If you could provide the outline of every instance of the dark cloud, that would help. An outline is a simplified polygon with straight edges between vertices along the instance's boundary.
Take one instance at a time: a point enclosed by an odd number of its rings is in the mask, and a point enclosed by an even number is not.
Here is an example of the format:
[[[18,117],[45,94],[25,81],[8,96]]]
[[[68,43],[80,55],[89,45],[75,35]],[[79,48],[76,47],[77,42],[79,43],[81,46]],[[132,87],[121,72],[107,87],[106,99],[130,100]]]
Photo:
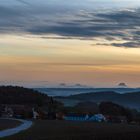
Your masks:
[[[124,40],[125,43],[119,44],[120,43],[106,44],[107,45],[112,45],[118,47],[140,47],[140,40],[139,42],[140,36],[140,9],[109,11],[111,12],[104,11],[99,13],[94,11],[74,11],[70,12],[70,9],[63,8],[63,10],[58,7],[39,7],[37,10],[37,7],[32,7],[28,8],[24,7],[12,7],[0,6],[0,33],[21,33],[37,35],[41,36],[42,38],[46,38],[46,36],[52,34],[57,35],[64,39],[70,38],[84,39],[103,38],[109,41],[117,40]],[[22,3],[29,5],[28,1],[20,0],[16,0]]]
[[[62,36],[77,37],[90,37],[97,36],[95,37],[99,36],[102,36],[102,33],[97,31],[98,30],[95,26],[96,30],[93,30],[93,27],[89,27],[73,26],[69,25],[65,26],[67,25],[64,26],[62,23],[62,25],[54,26],[50,27],[52,26],[40,26],[29,29],[28,28],[28,32],[35,34],[41,34],[39,35],[46,34],[54,34]]]
[[[16,0],[16,1],[26,5],[30,5],[28,6],[32,5],[28,2],[23,0]]]
[[[140,46],[140,41],[132,41],[134,42],[130,42],[120,43],[113,43],[110,45],[117,47],[121,47],[134,48],[139,48]]]
[[[65,83],[60,83],[59,86],[66,87],[68,85]]]
[[[12,8],[8,7],[0,6],[0,16],[1,20],[5,20],[3,19],[7,20],[21,16],[22,16],[22,14],[19,10],[19,12],[17,12],[17,9]]]

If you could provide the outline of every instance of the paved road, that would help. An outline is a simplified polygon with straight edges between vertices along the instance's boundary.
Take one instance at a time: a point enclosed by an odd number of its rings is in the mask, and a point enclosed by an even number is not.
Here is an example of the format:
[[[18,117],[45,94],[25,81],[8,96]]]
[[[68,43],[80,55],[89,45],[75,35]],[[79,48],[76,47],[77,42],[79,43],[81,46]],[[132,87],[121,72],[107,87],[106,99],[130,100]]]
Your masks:
[[[32,122],[32,121],[23,120],[19,119],[10,119],[12,120],[16,120],[21,122],[23,123],[15,128],[8,129],[0,131],[0,138],[1,138],[13,135],[18,133],[31,127],[33,123]]]

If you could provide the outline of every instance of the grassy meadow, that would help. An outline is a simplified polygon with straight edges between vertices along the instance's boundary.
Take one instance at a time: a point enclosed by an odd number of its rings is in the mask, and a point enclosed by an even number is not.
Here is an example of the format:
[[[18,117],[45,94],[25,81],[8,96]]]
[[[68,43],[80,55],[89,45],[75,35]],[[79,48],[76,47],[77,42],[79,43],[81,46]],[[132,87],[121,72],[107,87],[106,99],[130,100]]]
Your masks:
[[[17,126],[21,124],[21,122],[15,120],[1,119],[0,120],[0,131],[3,130],[16,127]]]
[[[140,138],[140,126],[131,125],[123,124],[110,124],[104,123],[84,122],[77,122],[59,121],[39,120],[34,122],[33,126],[29,129],[16,135],[0,139],[1,140],[139,140]]]

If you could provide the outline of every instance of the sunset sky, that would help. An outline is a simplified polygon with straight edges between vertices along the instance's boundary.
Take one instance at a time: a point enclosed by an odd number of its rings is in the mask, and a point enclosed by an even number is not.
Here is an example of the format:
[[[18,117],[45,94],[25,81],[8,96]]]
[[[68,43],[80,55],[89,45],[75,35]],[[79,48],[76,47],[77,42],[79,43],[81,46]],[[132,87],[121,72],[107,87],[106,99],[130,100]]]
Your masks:
[[[9,84],[35,87],[55,86],[65,82],[68,85],[80,84],[95,87],[113,87],[121,82],[125,82],[130,87],[140,87],[140,0],[64,0],[0,0],[0,84]]]

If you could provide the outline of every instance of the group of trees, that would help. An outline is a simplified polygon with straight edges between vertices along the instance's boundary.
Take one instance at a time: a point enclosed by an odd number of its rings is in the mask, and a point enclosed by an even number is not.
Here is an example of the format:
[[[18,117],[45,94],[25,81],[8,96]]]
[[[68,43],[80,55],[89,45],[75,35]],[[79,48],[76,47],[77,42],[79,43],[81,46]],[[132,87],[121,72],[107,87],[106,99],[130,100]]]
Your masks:
[[[26,105],[29,104],[27,105],[35,104],[39,106],[45,105],[44,104],[49,102],[49,100],[50,100],[48,96],[44,94],[40,94],[38,91],[34,91],[34,90],[21,87],[4,86],[3,86],[1,86],[0,89],[0,104],[22,104]]]
[[[138,121],[140,122],[140,113],[136,110],[129,109],[115,103],[111,102],[102,102],[99,104],[97,104],[93,102],[82,102],[73,107],[65,107],[65,109],[63,111],[66,113],[72,112],[74,113],[85,114],[89,113],[87,114],[96,114],[100,113],[106,116],[111,116],[115,118],[115,117],[117,118],[121,117],[125,117],[127,122]]]
[[[28,106],[31,107],[42,108],[46,111],[51,111],[49,112],[57,111],[62,105],[63,107],[63,104],[54,100],[52,97],[49,97],[45,94],[43,94],[35,90],[21,87],[14,86],[16,87],[10,86],[0,86],[0,105],[24,105],[28,107]]]
[[[131,110],[129,109],[114,103],[110,102],[102,102],[101,104],[100,102],[99,108],[101,113],[106,115],[115,116],[125,116],[126,117],[128,122],[131,122],[133,119],[133,115]]]

